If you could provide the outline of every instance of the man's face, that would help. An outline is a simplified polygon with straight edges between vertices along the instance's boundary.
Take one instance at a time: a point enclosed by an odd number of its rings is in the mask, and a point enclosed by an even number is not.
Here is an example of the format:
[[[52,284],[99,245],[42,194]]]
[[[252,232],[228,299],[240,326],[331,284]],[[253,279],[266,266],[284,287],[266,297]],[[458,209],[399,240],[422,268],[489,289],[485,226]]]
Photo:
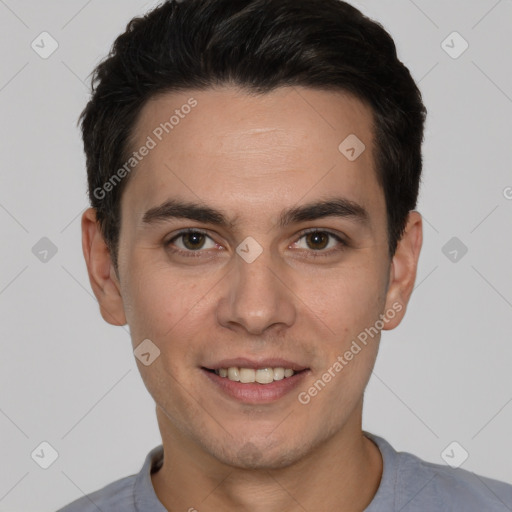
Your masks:
[[[362,396],[376,358],[380,333],[354,348],[353,342],[393,306],[388,289],[390,275],[385,199],[376,179],[371,109],[349,95],[301,88],[283,88],[258,97],[228,87],[216,90],[170,93],[148,101],[135,127],[134,150],[147,143],[149,135],[157,145],[141,160],[123,193],[119,256],[119,287],[134,348],[148,338],[161,352],[149,366],[138,363],[145,384],[156,402],[159,420],[169,434],[186,440],[221,462],[243,467],[280,467],[299,459],[344,429],[359,429]],[[220,212],[226,223],[215,217],[187,218],[190,208],[175,218],[171,208],[154,209],[167,202],[192,204]],[[168,133],[157,129],[193,97],[197,102]],[[282,215],[288,211],[323,202],[338,202],[326,217],[319,208],[306,215]],[[239,378],[279,379],[268,384],[237,382],[223,376],[227,367],[241,367]],[[341,153],[339,144],[353,133],[367,148],[354,160],[360,147]],[[250,372],[269,367],[295,369],[294,376],[282,378],[282,370]],[[352,346],[353,358],[342,357]],[[316,393],[309,391],[320,378]]]

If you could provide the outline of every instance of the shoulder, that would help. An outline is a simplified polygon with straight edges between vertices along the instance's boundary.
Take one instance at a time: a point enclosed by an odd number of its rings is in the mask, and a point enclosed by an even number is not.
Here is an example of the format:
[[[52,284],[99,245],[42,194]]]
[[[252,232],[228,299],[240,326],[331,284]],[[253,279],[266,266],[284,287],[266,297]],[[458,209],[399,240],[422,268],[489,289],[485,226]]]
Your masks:
[[[58,510],[57,512],[116,512],[120,511],[127,512],[136,512],[136,510],[155,511],[165,511],[154,492],[151,480],[151,473],[161,467],[163,460],[163,445],[159,445],[151,450],[146,456],[144,463],[140,472],[117,480],[90,494],[86,495]]]
[[[98,512],[99,509],[103,512],[115,512],[122,510],[125,512],[130,512],[134,511],[134,498],[133,491],[136,475],[132,475],[113,482],[98,490],[92,493],[82,497],[60,509],[56,512]]]
[[[512,510],[512,485],[475,474],[462,468],[455,468],[425,461],[409,453],[402,452],[398,454],[397,484],[400,490],[402,503],[400,507],[405,507],[404,511],[415,511],[414,502],[419,503],[421,507],[428,505],[447,512],[465,510],[465,512],[498,511],[506,512]]]
[[[410,453],[397,451],[383,438],[367,433],[368,437],[373,440],[381,452],[384,464],[383,473],[380,486],[372,503],[367,512],[393,511],[410,512],[422,512],[440,509],[444,512],[483,512],[512,512],[512,485],[489,478],[481,476],[461,468],[453,468],[446,465],[428,462]]]
[[[451,467],[424,461],[409,453],[399,453],[399,477],[404,494],[406,494],[406,489],[414,489],[413,493],[408,493],[408,498],[413,501],[416,495],[420,498],[422,494],[433,503],[437,503],[445,512],[459,510],[462,505],[465,511],[480,511],[484,510],[505,512],[512,510],[512,486],[500,481],[478,475],[464,469]]]

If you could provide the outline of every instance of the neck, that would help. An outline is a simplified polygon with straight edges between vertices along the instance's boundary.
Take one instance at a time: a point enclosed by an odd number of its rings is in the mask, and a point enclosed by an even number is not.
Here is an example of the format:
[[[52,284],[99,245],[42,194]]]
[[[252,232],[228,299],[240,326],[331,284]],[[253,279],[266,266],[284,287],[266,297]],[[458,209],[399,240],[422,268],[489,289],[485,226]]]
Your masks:
[[[361,428],[361,415],[323,443],[311,450],[310,454],[286,467],[277,469],[242,469],[224,464],[203,451],[201,447],[175,429],[161,410],[157,407],[157,415],[162,436],[164,449],[164,461],[160,470],[152,475],[153,486],[160,501],[170,511],[186,510],[204,512],[223,510],[227,511],[268,512],[301,512],[308,510],[364,511],[373,498],[379,486],[383,465],[380,451],[374,443],[363,435]]]

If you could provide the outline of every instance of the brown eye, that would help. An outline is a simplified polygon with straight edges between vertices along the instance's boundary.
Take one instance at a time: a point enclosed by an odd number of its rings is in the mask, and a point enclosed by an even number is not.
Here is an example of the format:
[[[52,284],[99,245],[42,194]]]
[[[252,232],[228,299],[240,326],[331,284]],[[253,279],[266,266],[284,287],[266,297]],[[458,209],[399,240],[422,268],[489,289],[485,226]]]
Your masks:
[[[338,235],[328,231],[324,231],[317,229],[311,229],[311,230],[304,232],[294,244],[295,248],[296,248],[306,251],[306,255],[309,251],[309,256],[315,257],[320,256],[331,256],[335,253],[343,250],[347,247],[347,243]]]
[[[191,229],[179,233],[168,241],[165,245],[171,251],[183,254],[187,253],[201,253],[203,249],[212,249],[216,247],[216,243],[207,234],[197,230]]]
[[[322,250],[328,245],[329,241],[329,237],[330,235],[324,232],[312,232],[305,235],[307,244],[310,249],[318,250]]]
[[[191,233],[186,233],[181,236],[183,243],[184,247],[190,250],[194,250],[201,249],[204,244],[206,238],[204,234],[197,232],[189,232]]]

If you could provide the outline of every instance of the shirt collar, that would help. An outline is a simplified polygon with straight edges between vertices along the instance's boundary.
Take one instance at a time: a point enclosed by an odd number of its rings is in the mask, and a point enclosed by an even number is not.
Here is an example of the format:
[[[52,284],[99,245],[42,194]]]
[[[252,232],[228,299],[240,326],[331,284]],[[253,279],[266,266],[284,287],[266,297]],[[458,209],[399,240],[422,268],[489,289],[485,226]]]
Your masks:
[[[395,510],[395,488],[398,472],[398,454],[395,450],[385,439],[365,431],[362,431],[364,435],[376,444],[381,454],[383,462],[383,470],[380,483],[376,494],[364,512],[379,512],[383,510],[391,511]]]
[[[381,510],[394,510],[394,485],[397,473],[397,453],[389,443],[380,437],[363,430],[364,435],[375,443],[381,453],[383,461],[383,471],[380,484],[376,494],[371,502],[364,512],[377,512]],[[151,450],[146,457],[144,464],[136,479],[134,486],[134,501],[137,512],[168,512],[159,500],[154,490],[151,478],[151,474],[159,470],[163,462],[163,445],[159,445]]]
[[[146,457],[143,467],[137,476],[134,485],[134,501],[136,512],[168,512],[159,500],[154,490],[151,478],[151,474],[157,471],[162,466],[163,460],[163,445],[159,445],[151,450]]]

